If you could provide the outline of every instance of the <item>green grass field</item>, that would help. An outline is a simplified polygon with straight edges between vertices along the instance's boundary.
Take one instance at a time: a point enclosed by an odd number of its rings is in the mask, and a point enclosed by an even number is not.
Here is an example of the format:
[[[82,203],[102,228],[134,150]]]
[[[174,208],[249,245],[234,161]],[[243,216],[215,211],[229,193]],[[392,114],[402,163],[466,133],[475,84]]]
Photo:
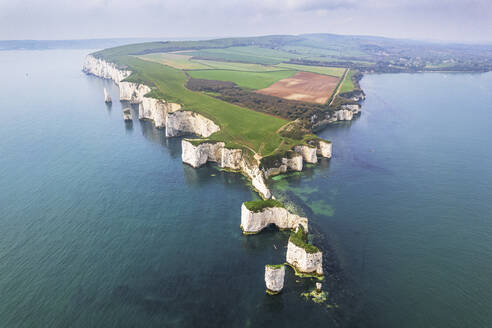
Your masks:
[[[230,70],[192,70],[187,73],[193,78],[212,80],[227,81],[233,82],[243,88],[252,89],[256,90],[265,88],[282,79],[290,77],[298,71],[291,70],[287,70],[267,72],[250,72]]]
[[[269,65],[278,64],[284,61],[288,61],[290,59],[300,57],[293,54],[282,51],[267,48],[263,48],[252,46],[247,47],[233,47],[221,49],[205,49],[196,51],[184,52],[183,54],[199,57],[205,59],[230,61],[262,64]]]
[[[268,47],[260,47],[261,43],[269,44],[285,38],[281,37],[264,37],[247,39],[226,39],[202,41],[157,42],[116,47],[97,52],[94,55],[114,63],[119,67],[128,69],[134,72],[126,80],[131,82],[144,83],[153,89],[147,96],[181,104],[183,110],[190,110],[201,114],[218,124],[221,130],[208,138],[208,140],[225,142],[228,147],[246,149],[250,150],[262,156],[271,156],[286,152],[296,145],[305,143],[307,139],[315,136],[309,133],[300,139],[293,139],[289,136],[283,136],[278,133],[279,129],[289,121],[216,99],[213,94],[191,91],[185,87],[188,78],[187,74],[194,78],[234,82],[241,87],[249,89],[263,89],[282,79],[290,77],[300,70],[338,76],[341,69],[326,67],[318,67],[298,65],[273,66],[300,56]],[[236,46],[245,43],[245,40],[251,40],[252,46]],[[203,58],[192,58],[198,56]]]
[[[353,82],[352,79],[354,73],[353,70],[349,70],[345,79],[343,83],[340,87],[339,94],[347,92],[353,91],[355,87]]]
[[[291,69],[292,69],[300,71],[317,73],[320,74],[333,76],[338,77],[342,77],[345,71],[345,68],[332,67],[316,66],[299,65],[282,63],[275,66],[282,68]]]
[[[135,72],[126,80],[146,84],[155,88],[148,96],[157,97],[182,104],[184,110],[191,110],[202,114],[211,119],[220,126],[221,131],[211,136],[210,140],[223,141],[230,146],[238,148],[247,147],[262,155],[267,155],[273,152],[284,140],[276,131],[288,121],[230,104],[219,100],[202,93],[190,91],[184,86],[187,79],[185,72],[157,63],[145,61],[132,56],[117,57],[118,64],[130,67]]]
[[[234,70],[240,71],[261,72],[268,72],[272,71],[285,70],[284,68],[277,67],[275,66],[258,64],[248,63],[232,62],[224,61],[202,60],[192,59],[191,62],[198,63],[207,67],[211,69]]]
[[[148,61],[159,63],[165,65],[178,69],[207,69],[210,67],[198,62],[191,61],[191,56],[173,53],[152,53],[147,55],[138,56],[138,58]]]

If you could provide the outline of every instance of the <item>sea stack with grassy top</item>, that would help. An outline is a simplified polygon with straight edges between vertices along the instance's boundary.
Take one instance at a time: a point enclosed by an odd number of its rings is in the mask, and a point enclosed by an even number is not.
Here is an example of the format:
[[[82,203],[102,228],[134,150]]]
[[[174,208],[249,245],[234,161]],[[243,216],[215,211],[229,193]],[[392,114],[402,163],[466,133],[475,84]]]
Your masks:
[[[291,213],[287,210],[281,202],[273,199],[267,200],[260,200],[245,202],[242,204],[241,211],[241,228],[244,234],[254,234],[259,232],[271,224],[275,225],[280,229],[292,229],[294,230],[301,226],[303,227],[303,231],[307,231],[308,227],[308,221],[307,219]]]
[[[267,294],[272,295],[279,294],[282,290],[284,285],[285,271],[285,266],[281,264],[279,265],[265,265],[265,278],[266,290]]]
[[[303,275],[320,277],[323,275],[322,260],[322,253],[318,248],[313,245],[308,243],[307,239],[307,235],[302,226],[299,226],[297,231],[291,233],[288,243],[286,261],[291,267],[293,267],[298,275]]]

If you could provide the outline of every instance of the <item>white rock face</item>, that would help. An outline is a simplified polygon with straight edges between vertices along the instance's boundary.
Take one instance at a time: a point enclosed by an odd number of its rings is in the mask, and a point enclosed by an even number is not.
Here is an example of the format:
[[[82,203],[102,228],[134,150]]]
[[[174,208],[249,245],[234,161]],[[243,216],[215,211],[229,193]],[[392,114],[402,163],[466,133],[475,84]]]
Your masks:
[[[181,109],[181,105],[176,103],[170,103],[165,101],[165,100],[147,97],[143,97],[142,101],[139,105],[139,119],[146,119],[153,120],[154,124],[157,128],[161,128],[165,127],[166,120],[167,114],[177,111]]]
[[[341,108],[343,110],[348,110],[352,112],[353,114],[357,114],[359,113],[361,109],[361,105],[357,104],[344,104],[346,105],[342,105]]]
[[[312,147],[305,145],[301,145],[303,146],[295,146],[294,151],[302,155],[304,161],[308,163],[317,163],[318,159],[317,158],[317,148]]]
[[[282,291],[284,285],[285,271],[285,266],[283,265],[279,268],[267,265],[265,267],[265,281],[267,290],[274,293],[278,293]]]
[[[149,93],[151,91],[150,87],[143,84],[139,84],[131,82],[119,82],[120,94],[120,100],[129,101],[130,103],[137,104],[142,102],[144,98],[145,94]]]
[[[317,155],[327,158],[331,158],[332,154],[332,143],[321,140],[320,139],[318,144],[317,151]]]
[[[89,74],[93,74],[94,75],[102,78],[111,79],[117,84],[131,74],[131,71],[122,69],[118,69],[115,64],[96,58],[92,55],[88,55],[85,59],[83,66],[83,71]]]
[[[113,79],[120,89],[120,100],[128,101],[131,103],[139,103],[139,119],[152,119],[157,127],[166,127],[166,137],[179,136],[189,134],[194,134],[207,137],[221,129],[212,121],[199,114],[188,111],[180,111],[182,105],[174,103],[170,103],[159,99],[143,97],[152,90],[147,85],[130,82],[122,82],[122,80],[130,75],[131,71],[119,69],[113,64],[89,55],[86,57],[83,70],[88,73],[104,78]],[[255,183],[260,187],[259,181]]]
[[[125,121],[132,121],[133,117],[131,111],[131,109],[130,108],[126,108],[124,109],[123,110],[123,116]]]
[[[222,148],[221,153],[220,161],[215,161],[218,162],[220,167],[225,168],[233,169],[234,170],[241,170],[242,164],[242,151],[239,149],[234,149]],[[223,146],[221,147],[224,147],[224,143]]]
[[[186,139],[182,139],[182,158],[183,162],[195,167],[203,165],[208,161],[217,162],[220,167],[239,170],[250,178],[253,186],[263,197],[267,199],[271,197],[271,191],[267,188],[263,174],[257,163],[249,163],[244,157],[240,149],[231,149],[225,148],[225,144],[221,142],[216,143],[208,142],[203,142],[196,146]]]
[[[291,213],[284,208],[280,207],[272,207],[266,208],[259,212],[254,212],[247,209],[243,202],[241,209],[241,227],[244,233],[257,233],[259,232],[270,224],[275,224],[280,229],[296,229],[299,225],[303,225],[304,231],[308,232],[308,221],[307,219]]]
[[[281,165],[277,167],[273,167],[266,169],[263,170],[264,175],[267,180],[270,176],[272,176],[280,174],[285,173],[289,170],[296,171],[302,171],[303,167],[303,159],[302,155],[298,154],[295,155],[291,157],[293,158],[282,158],[281,160],[282,164]]]
[[[192,167],[197,168],[203,165],[208,161],[215,162],[221,161],[222,153],[225,144],[221,142],[217,143],[211,143],[205,142],[200,144],[196,146],[190,142],[186,140],[182,140],[182,161],[192,166]]]
[[[342,121],[346,120],[344,121],[352,120],[353,116],[353,112],[349,110],[345,109],[344,110],[340,110],[335,112],[337,120]]]
[[[104,99],[106,103],[111,103],[112,101],[111,97],[106,88],[104,88]]]
[[[322,252],[310,253],[306,252],[303,248],[299,247],[294,244],[289,240],[288,245],[286,259],[287,263],[295,267],[299,272],[306,273],[315,273],[318,275],[323,275],[322,260]]]
[[[166,137],[172,137],[185,135],[190,134],[194,134],[199,135],[204,137],[208,137],[212,134],[220,130],[219,126],[212,121],[197,113],[189,111],[175,111],[177,112],[168,113],[166,119],[165,125],[166,131]]]

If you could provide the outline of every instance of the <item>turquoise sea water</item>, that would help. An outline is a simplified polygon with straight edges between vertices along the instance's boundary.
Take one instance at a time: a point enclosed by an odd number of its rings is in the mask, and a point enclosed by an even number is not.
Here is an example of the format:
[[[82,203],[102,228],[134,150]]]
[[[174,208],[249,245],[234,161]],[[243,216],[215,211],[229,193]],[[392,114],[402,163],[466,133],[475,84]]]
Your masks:
[[[287,270],[285,291],[275,298],[264,295],[264,264],[283,262],[287,233],[270,230],[256,236],[242,236],[239,226],[241,202],[255,198],[243,177],[209,166],[196,170],[181,163],[180,139],[167,139],[148,122],[123,123],[120,103],[116,100],[110,108],[104,104],[102,89],[107,86],[115,100],[119,90],[110,82],[81,73],[82,58],[91,51],[51,51],[0,52],[0,114],[0,327],[255,327],[267,325],[277,327],[320,325],[328,327],[488,327],[492,319],[492,167],[491,132],[492,74],[408,74],[366,76],[361,83],[368,97],[362,116],[352,123],[334,125],[320,134],[334,142],[334,157],[299,174],[271,181],[277,195],[293,202],[312,222],[315,243],[325,251],[325,288],[330,296],[323,306],[306,301],[299,295],[313,287],[313,281],[300,280]]]

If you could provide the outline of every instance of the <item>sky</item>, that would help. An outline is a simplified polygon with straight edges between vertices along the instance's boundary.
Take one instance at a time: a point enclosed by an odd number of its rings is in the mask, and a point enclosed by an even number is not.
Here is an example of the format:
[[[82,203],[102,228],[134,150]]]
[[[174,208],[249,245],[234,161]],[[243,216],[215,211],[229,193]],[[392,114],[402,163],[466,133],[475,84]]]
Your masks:
[[[70,39],[139,37],[154,38],[202,38],[280,34],[325,33],[371,35],[415,39],[488,43],[492,43],[492,0],[214,0],[5,0],[0,0],[0,40],[31,39]]]

